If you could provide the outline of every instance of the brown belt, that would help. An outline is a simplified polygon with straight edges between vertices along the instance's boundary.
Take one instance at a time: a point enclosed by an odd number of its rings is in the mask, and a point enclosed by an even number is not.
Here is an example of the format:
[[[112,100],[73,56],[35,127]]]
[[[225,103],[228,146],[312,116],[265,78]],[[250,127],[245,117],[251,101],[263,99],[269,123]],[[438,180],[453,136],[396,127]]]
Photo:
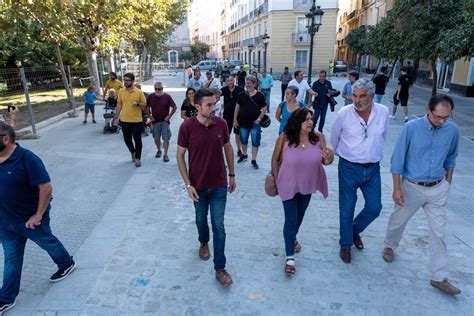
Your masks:
[[[425,187],[431,187],[436,185],[440,183],[441,181],[442,183],[443,178],[440,179],[432,182],[418,182],[410,180],[407,180],[410,182],[414,184],[415,184]]]

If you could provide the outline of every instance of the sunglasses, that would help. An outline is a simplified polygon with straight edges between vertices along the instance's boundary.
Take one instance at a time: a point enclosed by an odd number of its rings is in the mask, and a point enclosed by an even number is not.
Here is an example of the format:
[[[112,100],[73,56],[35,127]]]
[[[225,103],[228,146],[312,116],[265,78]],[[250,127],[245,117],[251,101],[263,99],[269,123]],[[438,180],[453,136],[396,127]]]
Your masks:
[[[155,88],[155,91],[159,91],[163,90],[163,88]]]

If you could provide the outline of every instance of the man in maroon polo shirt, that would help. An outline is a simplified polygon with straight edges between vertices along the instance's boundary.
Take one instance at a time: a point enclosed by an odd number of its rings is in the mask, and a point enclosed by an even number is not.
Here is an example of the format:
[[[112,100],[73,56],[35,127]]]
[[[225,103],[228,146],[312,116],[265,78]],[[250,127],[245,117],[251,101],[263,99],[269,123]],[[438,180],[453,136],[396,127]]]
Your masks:
[[[213,93],[208,89],[199,89],[194,96],[195,107],[199,110],[197,116],[183,122],[179,129],[177,157],[178,166],[188,192],[189,197],[194,201],[196,220],[200,244],[199,257],[203,260],[208,260],[210,256],[208,245],[210,238],[207,214],[210,209],[213,236],[214,254],[214,266],[216,273],[216,277],[223,286],[228,286],[233,282],[229,273],[225,270],[226,258],[224,253],[225,245],[225,238],[224,217],[227,192],[232,193],[236,186],[234,170],[233,149],[230,143],[228,128],[226,121],[218,117],[214,117],[216,100]],[[229,184],[228,184],[222,147],[224,151],[229,173]],[[186,151],[188,151],[189,173],[185,160]]]
[[[156,158],[161,158],[161,138],[163,141],[164,152],[163,159],[164,163],[169,161],[168,155],[169,141],[171,137],[170,122],[171,118],[176,111],[176,106],[171,96],[164,92],[162,82],[156,82],[154,86],[155,93],[150,94],[147,98],[147,104],[148,112],[153,123],[153,135],[157,149]]]

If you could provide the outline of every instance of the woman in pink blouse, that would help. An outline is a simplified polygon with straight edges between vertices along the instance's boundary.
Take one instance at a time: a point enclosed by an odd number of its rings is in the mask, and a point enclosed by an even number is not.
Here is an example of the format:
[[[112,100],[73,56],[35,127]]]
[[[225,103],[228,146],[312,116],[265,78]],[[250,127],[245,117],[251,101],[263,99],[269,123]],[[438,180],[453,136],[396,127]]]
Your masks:
[[[332,163],[334,156],[334,152],[326,147],[323,133],[313,131],[312,112],[305,107],[292,112],[285,129],[285,133],[278,138],[272,157],[272,174],[274,175],[279,195],[282,199],[285,216],[285,220],[283,232],[284,236],[286,255],[285,272],[289,274],[295,274],[295,262],[294,253],[301,251],[301,246],[296,237],[305,213],[311,199],[312,194],[318,191],[322,193],[325,198],[329,195],[326,175],[323,166]]]

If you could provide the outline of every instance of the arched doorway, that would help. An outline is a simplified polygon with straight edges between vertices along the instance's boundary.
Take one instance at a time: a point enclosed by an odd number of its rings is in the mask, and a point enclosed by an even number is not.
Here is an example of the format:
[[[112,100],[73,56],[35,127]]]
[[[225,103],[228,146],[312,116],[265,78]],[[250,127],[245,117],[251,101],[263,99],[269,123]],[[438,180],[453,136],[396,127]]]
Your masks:
[[[179,63],[179,58],[178,51],[174,50],[170,50],[169,52],[168,50],[168,59],[170,66],[177,67]]]

